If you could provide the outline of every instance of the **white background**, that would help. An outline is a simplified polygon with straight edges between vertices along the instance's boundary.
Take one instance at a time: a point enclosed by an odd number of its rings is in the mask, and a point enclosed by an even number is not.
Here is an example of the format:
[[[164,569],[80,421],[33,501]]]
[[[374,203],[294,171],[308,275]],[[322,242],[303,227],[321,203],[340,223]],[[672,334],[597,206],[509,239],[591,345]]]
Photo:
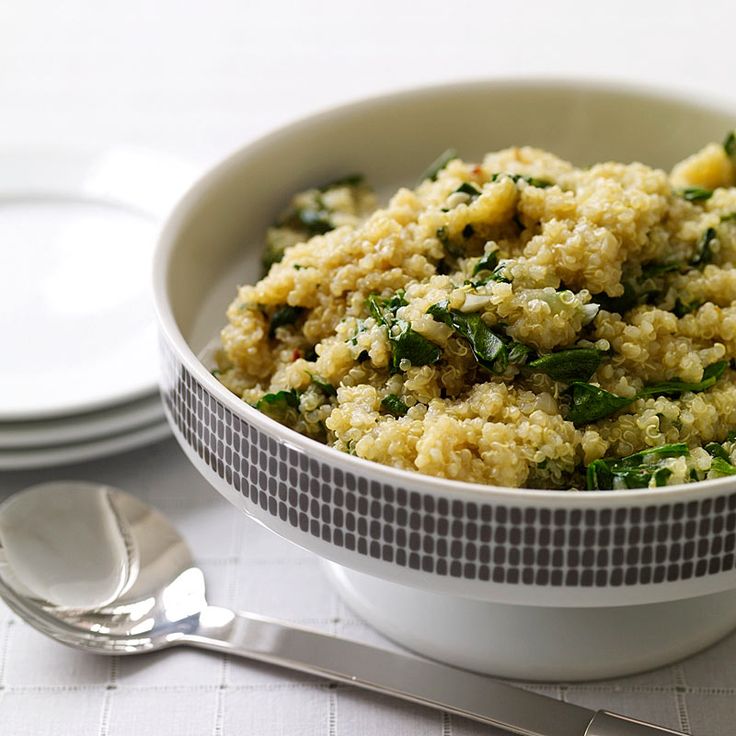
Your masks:
[[[58,141],[131,142],[150,145],[209,163],[250,138],[310,111],[354,98],[418,84],[505,75],[578,75],[635,81],[736,98],[736,5],[722,0],[619,0],[615,2],[575,2],[571,0],[482,1],[454,0],[339,2],[322,0],[263,2],[248,0],[63,0],[4,0],[0,5],[0,141],[5,144]]]
[[[346,2],[139,0],[113,2],[86,0],[0,0],[0,146],[134,143],[166,151],[205,167],[252,137],[311,111],[355,98],[419,84],[496,76],[583,76],[636,82],[736,101],[736,5],[727,2],[663,1],[576,2],[559,0],[515,2]],[[41,638],[0,607],[0,732],[1,736],[197,734],[252,736],[317,733],[326,736],[492,733],[474,725],[343,688],[331,689],[315,681],[207,654],[177,652],[141,660],[105,660],[76,655]],[[203,484],[171,441],[152,449],[83,466],[39,473],[0,474],[0,496],[49,477],[85,477],[117,484],[147,497],[172,515],[186,533],[207,574],[214,601],[281,616],[356,638],[381,641],[341,604],[323,578],[316,560],[245,522]],[[736,641],[733,637],[711,651],[657,673],[601,684],[543,687],[544,692],[584,704],[628,712],[697,734],[730,734],[736,717]]]

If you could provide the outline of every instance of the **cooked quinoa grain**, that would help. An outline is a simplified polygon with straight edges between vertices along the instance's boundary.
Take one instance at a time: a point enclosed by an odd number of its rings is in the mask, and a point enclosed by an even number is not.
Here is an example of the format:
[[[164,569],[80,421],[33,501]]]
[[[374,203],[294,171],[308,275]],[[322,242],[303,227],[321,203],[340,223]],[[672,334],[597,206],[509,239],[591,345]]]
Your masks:
[[[268,234],[264,279],[241,288],[228,310],[216,375],[229,389],[279,422],[345,452],[387,465],[453,479],[511,487],[612,489],[666,485],[736,474],[736,268],[736,165],[730,145],[710,144],[666,173],[641,164],[601,163],[584,170],[541,150],[522,146],[489,154],[479,163],[448,157],[415,189],[401,188],[382,210],[358,176],[298,194]]]

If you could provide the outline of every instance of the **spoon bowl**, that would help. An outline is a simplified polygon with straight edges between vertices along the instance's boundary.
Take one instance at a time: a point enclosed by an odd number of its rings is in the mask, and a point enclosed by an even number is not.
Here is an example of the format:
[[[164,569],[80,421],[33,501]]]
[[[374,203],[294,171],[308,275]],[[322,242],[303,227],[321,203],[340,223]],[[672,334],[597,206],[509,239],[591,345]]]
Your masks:
[[[134,653],[168,646],[197,628],[199,613],[206,608],[204,575],[194,563],[186,543],[164,516],[128,493],[107,486],[83,483],[58,482],[39,485],[11,497],[0,506],[0,593],[15,612],[57,640],[89,650],[114,653]]]

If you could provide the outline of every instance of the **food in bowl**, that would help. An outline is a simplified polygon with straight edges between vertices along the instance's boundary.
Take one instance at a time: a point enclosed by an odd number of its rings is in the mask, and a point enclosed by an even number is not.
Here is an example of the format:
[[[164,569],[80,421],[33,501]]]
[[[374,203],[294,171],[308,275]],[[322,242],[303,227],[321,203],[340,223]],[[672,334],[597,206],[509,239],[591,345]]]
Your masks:
[[[358,176],[298,194],[267,235],[266,274],[257,284],[242,286],[228,310],[215,374],[231,391],[281,423],[343,451],[387,465],[457,480],[513,487],[596,490],[671,485],[736,474],[736,303],[736,135],[731,133],[722,144],[710,144],[666,173],[641,164],[602,163],[583,170],[542,150],[522,146],[488,154],[479,162],[466,162],[449,153],[434,164],[415,189],[401,188],[382,209]]]

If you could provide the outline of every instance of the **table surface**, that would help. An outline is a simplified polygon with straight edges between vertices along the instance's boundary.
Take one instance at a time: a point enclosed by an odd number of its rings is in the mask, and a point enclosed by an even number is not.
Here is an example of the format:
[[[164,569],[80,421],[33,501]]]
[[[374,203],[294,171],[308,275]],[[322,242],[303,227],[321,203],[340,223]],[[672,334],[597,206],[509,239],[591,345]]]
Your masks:
[[[584,76],[628,81],[735,99],[732,75],[736,7],[724,1],[646,3],[630,0],[585,5],[567,0],[516,3],[378,0],[363,4],[331,1],[256,3],[240,0],[188,1],[26,0],[0,4],[0,139],[2,146],[138,144],[174,154],[204,169],[237,146],[278,125],[319,108],[382,91],[449,80],[505,76]],[[341,686],[218,655],[181,650],[135,658],[100,658],[76,653],[37,635],[0,604],[0,733],[4,736],[86,735],[273,736],[280,734],[441,736],[494,733],[492,729]],[[0,499],[26,486],[49,479],[78,478],[106,482],[136,493],[169,514],[185,534],[207,576],[211,601],[276,616],[363,641],[392,646],[354,617],[330,588],[317,558],[275,537],[235,512],[198,476],[172,440],[115,458],[36,472],[0,473]],[[534,686],[542,692],[590,707],[614,709],[699,735],[733,734],[736,717],[736,636],[687,661],[646,675],[596,683]]]

